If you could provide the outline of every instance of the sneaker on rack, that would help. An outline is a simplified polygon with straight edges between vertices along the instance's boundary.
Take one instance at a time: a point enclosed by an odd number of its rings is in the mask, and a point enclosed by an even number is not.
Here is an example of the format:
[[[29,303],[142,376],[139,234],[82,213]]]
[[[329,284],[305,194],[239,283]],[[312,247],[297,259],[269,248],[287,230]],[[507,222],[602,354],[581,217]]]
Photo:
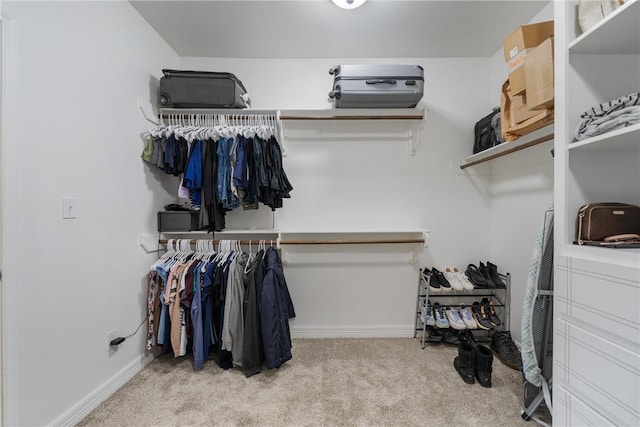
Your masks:
[[[457,346],[459,343],[459,333],[462,331],[451,328],[447,328],[447,329],[442,330],[443,338],[443,343]]]
[[[455,267],[453,271],[461,285],[462,285],[464,290],[471,290],[475,289],[473,284],[465,274]]]
[[[489,330],[494,327],[490,320],[488,315],[485,311],[483,306],[477,301],[473,303],[471,308],[472,310],[473,317],[477,324],[480,329]]]
[[[463,330],[467,328],[465,323],[462,318],[461,318],[457,308],[453,307],[455,308],[450,308],[446,310],[446,314],[451,328],[459,330]]]
[[[421,275],[421,279],[426,286],[428,286],[429,292],[441,292],[442,288],[441,288],[439,280],[433,272],[427,268],[423,268]]]
[[[451,269],[447,267],[443,273],[444,276],[450,284],[452,289],[457,291],[461,291],[465,289],[457,276]]]
[[[488,316],[492,324],[499,327],[502,323],[494,308],[493,301],[483,297],[480,303],[484,309]]]
[[[516,370],[520,370],[522,365],[521,354],[513,342],[510,333],[507,331],[499,331],[495,330],[491,337],[491,348],[497,357],[502,363],[511,368]]]
[[[431,304],[430,300],[427,300],[426,305],[423,306],[424,313],[424,317],[423,322],[424,323],[429,326],[435,326],[436,324],[433,307]]]
[[[464,322],[468,330],[469,329],[477,329],[478,327],[477,322],[474,320],[471,308],[467,306],[464,306],[459,309],[460,316]]]
[[[444,293],[445,292],[451,291],[452,288],[450,283],[449,283],[447,279],[442,272],[438,270],[434,267],[433,266],[431,270],[433,274],[432,280],[434,276],[438,281],[441,288]]]
[[[436,302],[433,307],[435,320],[435,324],[437,328],[447,328],[450,326],[445,312],[445,308],[438,303]]]
[[[434,343],[441,343],[443,340],[443,336],[441,332],[435,327],[431,326],[427,326],[426,328],[427,334],[427,339],[426,337],[427,342]]]

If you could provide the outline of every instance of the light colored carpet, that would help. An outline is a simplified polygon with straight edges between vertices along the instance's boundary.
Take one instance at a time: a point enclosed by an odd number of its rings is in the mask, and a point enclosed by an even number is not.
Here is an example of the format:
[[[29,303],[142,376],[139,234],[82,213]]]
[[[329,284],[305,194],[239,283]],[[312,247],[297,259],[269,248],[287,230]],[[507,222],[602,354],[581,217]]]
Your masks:
[[[523,405],[523,385],[522,374],[505,366],[494,357],[492,388],[465,384],[452,366],[458,348],[441,344],[421,349],[418,339],[294,339],[293,344],[293,359],[277,370],[267,371],[248,378],[238,369],[224,371],[210,360],[202,371],[193,371],[191,358],[176,359],[165,355],[156,359],[82,421],[81,426],[188,426],[192,425],[301,426],[504,426],[530,425],[519,418]]]

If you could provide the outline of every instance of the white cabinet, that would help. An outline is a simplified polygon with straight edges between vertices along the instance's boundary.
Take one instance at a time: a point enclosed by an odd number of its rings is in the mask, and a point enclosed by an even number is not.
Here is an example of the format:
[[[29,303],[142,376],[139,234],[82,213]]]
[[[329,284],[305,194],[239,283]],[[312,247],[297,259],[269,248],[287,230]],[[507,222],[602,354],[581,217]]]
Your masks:
[[[582,35],[577,25],[577,1],[556,1],[554,10],[556,25],[556,68],[555,189],[556,241],[555,245],[554,382],[554,425],[640,425],[640,249],[609,249],[574,245],[576,213],[581,205],[600,202],[622,202],[640,205],[640,125],[635,125],[575,143],[575,130],[581,119],[580,115],[591,107],[640,90],[640,0],[627,0],[624,5]]]

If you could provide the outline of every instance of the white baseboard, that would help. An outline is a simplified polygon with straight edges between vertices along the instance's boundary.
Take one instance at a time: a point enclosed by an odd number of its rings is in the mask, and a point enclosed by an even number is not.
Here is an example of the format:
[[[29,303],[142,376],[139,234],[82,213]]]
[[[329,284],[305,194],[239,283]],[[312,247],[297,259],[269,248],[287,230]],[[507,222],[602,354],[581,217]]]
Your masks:
[[[414,334],[414,325],[392,325],[364,326],[357,325],[351,326],[347,325],[345,326],[342,325],[338,326],[292,326],[291,330],[292,338],[412,338]]]
[[[84,418],[100,404],[120,388],[135,375],[151,362],[154,358],[154,354],[142,355],[139,359],[131,362],[88,395],[48,425],[53,426],[74,426]]]

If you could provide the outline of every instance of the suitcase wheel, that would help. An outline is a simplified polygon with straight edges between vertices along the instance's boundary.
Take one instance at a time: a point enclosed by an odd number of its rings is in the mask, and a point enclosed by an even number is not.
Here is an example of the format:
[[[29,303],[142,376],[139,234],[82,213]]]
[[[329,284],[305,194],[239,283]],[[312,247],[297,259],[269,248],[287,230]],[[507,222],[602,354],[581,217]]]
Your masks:
[[[168,99],[165,95],[161,95],[159,101],[161,105],[167,105],[168,103]]]

